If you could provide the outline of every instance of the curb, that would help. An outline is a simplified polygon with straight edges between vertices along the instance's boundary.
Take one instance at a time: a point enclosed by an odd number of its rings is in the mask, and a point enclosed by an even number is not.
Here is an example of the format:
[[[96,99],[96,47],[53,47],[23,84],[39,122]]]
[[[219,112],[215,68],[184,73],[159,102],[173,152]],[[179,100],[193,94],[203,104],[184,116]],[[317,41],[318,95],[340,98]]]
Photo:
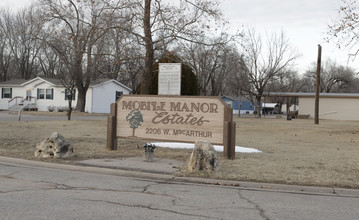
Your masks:
[[[104,167],[80,165],[72,165],[52,163],[37,161],[14,158],[0,156],[0,164],[19,166],[33,166],[41,168],[55,169],[59,169],[78,172],[84,172],[117,176],[123,176],[133,178],[137,178],[167,182],[177,184],[188,184],[211,185],[222,187],[234,187],[241,190],[264,191],[280,192],[283,193],[312,195],[329,196],[346,197],[359,198],[359,190],[352,189],[310,186],[291,185],[267,183],[249,182],[212,179],[207,179],[192,177],[179,177],[174,175],[157,173],[147,171],[135,171],[123,169],[119,167]]]

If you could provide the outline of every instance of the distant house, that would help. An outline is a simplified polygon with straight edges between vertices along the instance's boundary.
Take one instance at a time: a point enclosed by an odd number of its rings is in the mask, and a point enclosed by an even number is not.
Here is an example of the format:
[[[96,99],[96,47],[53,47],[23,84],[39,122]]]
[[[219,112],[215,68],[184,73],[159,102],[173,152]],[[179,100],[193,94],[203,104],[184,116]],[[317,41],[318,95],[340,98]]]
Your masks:
[[[255,105],[250,101],[243,97],[241,99],[240,110],[240,114],[254,114],[255,109]],[[261,108],[262,114],[277,114],[280,112],[279,105],[276,103],[261,103]],[[239,100],[239,98],[233,98],[226,96],[222,96],[222,100],[229,106],[233,109],[233,114],[238,114],[239,104],[238,106]]]
[[[262,111],[263,114],[276,114],[280,113],[281,109],[279,109],[279,105],[276,103],[261,103]]]
[[[31,109],[35,109],[39,111],[48,111],[50,108],[55,110],[68,107],[68,92],[59,80],[41,77],[37,77],[29,80],[13,80],[2,82],[0,82],[1,94],[0,105],[0,109],[17,109],[26,107]],[[121,95],[130,93],[131,89],[122,84],[116,80],[110,79],[100,79],[91,83],[86,95],[86,102],[85,111],[91,113],[110,113],[110,104],[115,102]],[[77,102],[77,91],[75,88],[74,92],[75,96],[73,98],[73,106],[76,106]]]
[[[319,118],[322,119],[347,120],[359,120],[359,93],[320,93],[319,98]],[[283,97],[294,97],[298,98],[299,106],[296,106],[296,109],[300,111],[297,114],[307,116],[314,117],[315,101],[315,93],[293,93],[289,92],[287,93],[283,93],[271,93],[267,96],[276,97],[274,96]]]
[[[255,107],[251,102],[243,98],[241,98],[241,104],[240,113],[243,114],[253,114]],[[233,98],[226,96],[222,96],[222,100],[229,106],[233,109],[233,114],[238,114],[239,104],[239,99],[237,98]]]

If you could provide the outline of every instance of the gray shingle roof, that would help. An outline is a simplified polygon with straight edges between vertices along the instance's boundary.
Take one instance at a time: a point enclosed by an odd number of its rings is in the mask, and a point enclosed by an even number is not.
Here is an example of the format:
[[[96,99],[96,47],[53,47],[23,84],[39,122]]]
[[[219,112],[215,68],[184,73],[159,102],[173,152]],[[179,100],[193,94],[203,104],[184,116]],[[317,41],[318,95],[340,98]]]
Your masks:
[[[21,79],[14,79],[12,80],[0,82],[0,86],[19,86],[23,83],[29,80]]]
[[[32,79],[27,80],[23,79],[17,79],[1,82],[0,83],[0,87],[10,87],[8,86],[14,87],[18,87],[22,86],[22,84],[29,82],[37,78],[39,78],[48,82],[56,86],[62,86],[61,80],[59,79],[49,78],[41,77],[37,77]],[[114,79],[102,78],[100,79],[96,79],[95,81],[91,81],[90,86],[95,86],[112,80]],[[124,85],[119,82],[120,81],[115,80],[114,81],[131,91],[131,89]]]

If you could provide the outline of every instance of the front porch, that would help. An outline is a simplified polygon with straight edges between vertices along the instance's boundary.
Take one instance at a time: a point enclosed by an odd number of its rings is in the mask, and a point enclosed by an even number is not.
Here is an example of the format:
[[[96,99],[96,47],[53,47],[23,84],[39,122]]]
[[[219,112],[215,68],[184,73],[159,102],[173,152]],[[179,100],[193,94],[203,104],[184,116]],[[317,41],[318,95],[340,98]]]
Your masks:
[[[36,103],[36,98],[32,96],[26,96],[25,98],[21,96],[15,96],[15,97],[9,100],[8,103],[8,110],[13,111],[19,111],[23,110],[32,111],[37,111],[38,109]]]

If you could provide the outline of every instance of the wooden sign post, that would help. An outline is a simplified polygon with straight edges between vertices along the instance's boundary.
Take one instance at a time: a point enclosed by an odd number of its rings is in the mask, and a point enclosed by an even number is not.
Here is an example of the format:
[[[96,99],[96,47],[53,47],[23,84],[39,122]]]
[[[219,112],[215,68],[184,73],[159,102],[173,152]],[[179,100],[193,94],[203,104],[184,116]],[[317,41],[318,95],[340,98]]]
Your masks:
[[[115,149],[115,147],[108,145],[118,144],[114,141],[109,139],[125,138],[166,141],[181,142],[188,142],[192,143],[198,140],[204,140],[214,144],[219,144],[224,145],[224,153],[227,158],[231,159],[235,159],[235,122],[233,122],[233,110],[218,97],[175,96],[128,95],[122,95],[113,108],[116,109],[116,114],[109,116],[108,126],[113,123],[109,120],[116,120],[116,128],[108,129],[108,141],[107,139],[108,149]]]
[[[116,125],[117,120],[116,119],[117,105],[116,103],[112,103],[111,105],[110,112],[110,116],[108,116],[107,135],[107,142],[106,149],[109,150],[117,150],[117,140],[116,133],[117,123]]]

